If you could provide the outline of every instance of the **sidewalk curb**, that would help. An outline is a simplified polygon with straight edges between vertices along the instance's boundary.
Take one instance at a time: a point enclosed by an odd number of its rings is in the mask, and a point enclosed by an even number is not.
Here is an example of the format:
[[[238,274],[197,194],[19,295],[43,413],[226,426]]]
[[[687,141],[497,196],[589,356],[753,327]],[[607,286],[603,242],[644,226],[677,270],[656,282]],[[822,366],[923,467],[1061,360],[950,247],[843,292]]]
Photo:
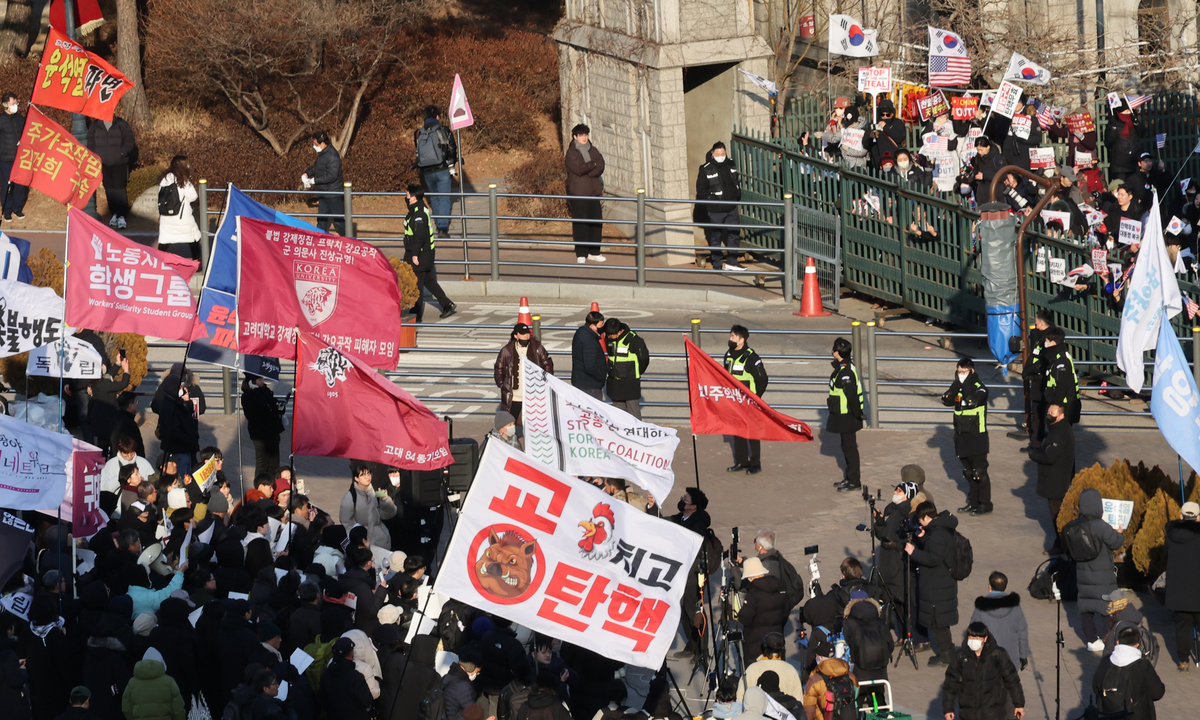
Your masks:
[[[628,285],[558,282],[476,281],[440,281],[442,287],[450,297],[500,297],[509,298],[526,297],[542,299],[563,299],[593,301],[635,300],[676,301],[760,306],[768,304],[783,304],[783,299],[761,300],[721,291],[693,288],[643,287]]]

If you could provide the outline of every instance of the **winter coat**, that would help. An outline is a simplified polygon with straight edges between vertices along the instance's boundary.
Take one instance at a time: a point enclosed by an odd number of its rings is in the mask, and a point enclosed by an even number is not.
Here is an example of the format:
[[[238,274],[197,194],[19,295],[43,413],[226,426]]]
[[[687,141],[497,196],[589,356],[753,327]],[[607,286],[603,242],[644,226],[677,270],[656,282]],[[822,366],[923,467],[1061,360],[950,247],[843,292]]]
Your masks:
[[[107,374],[91,384],[92,393],[89,401],[88,412],[89,422],[97,435],[101,436],[107,428],[111,428],[115,422],[117,414],[117,396],[129,386],[130,377],[128,373],[120,373],[115,379],[111,374]],[[116,452],[114,445],[112,452]]]
[[[833,678],[849,675],[853,685],[857,688],[857,680],[845,660],[837,659],[824,659],[818,665],[815,672],[811,673],[806,682],[802,700],[807,715],[813,709],[817,718],[824,718],[823,710],[826,700],[826,677]],[[755,693],[753,687],[745,694],[747,705]]]
[[[435,669],[438,638],[430,635],[418,635],[414,637],[406,667],[404,654],[397,652],[391,654],[382,666],[380,706],[384,709],[383,720],[417,720],[421,701],[442,679]]]
[[[572,356],[571,383],[574,387],[585,390],[598,390],[603,388],[608,374],[606,352],[600,341],[600,336],[585,324],[576,330],[572,339]]]
[[[25,642],[26,669],[28,673],[28,691],[33,718],[50,718],[65,710],[70,689],[76,684],[73,680],[77,666],[73,649],[64,631],[58,627],[30,625],[30,633]]]
[[[1026,170],[1030,170],[1030,157],[1029,150],[1040,146],[1042,142],[1042,134],[1036,118],[1030,118],[1032,120],[1028,139],[1024,139],[1017,136],[1010,126],[1009,134],[1005,139],[1003,145],[1003,153],[1006,164],[1018,166]]]
[[[1025,698],[1016,668],[1005,652],[998,646],[993,638],[989,636],[978,656],[964,642],[947,667],[943,688],[942,703],[943,713],[954,713],[957,702],[960,720],[1004,720],[1006,716],[1006,700],[1011,701],[1014,708],[1025,708]]]
[[[315,161],[304,173],[314,182],[312,190],[317,191],[343,191],[343,177],[342,160],[337,150],[330,144],[325,149],[319,152]]]
[[[390,497],[376,498],[372,490],[364,490],[354,483],[343,497],[339,509],[339,522],[349,528],[358,523],[367,528],[371,546],[391,551],[391,541],[390,534],[383,522],[394,517],[397,512],[396,505]]]
[[[1066,494],[1074,475],[1075,457],[1075,441],[1072,424],[1065,418],[1048,426],[1047,434],[1040,447],[1032,447],[1028,456],[1038,464],[1037,495],[1050,499],[1062,499]]]
[[[852,361],[847,359],[839,362],[835,360],[831,362],[834,369],[829,382],[830,389],[840,388],[847,398],[847,414],[841,414],[838,399],[831,394],[827,400],[829,412],[825,430],[835,433],[853,433],[863,428],[863,410],[858,392],[861,385],[861,378],[857,385],[855,381],[856,376]]]
[[[1163,556],[1166,561],[1166,588],[1165,607],[1170,610],[1184,612],[1200,612],[1200,523],[1195,520],[1172,520],[1165,526],[1165,541],[1163,549]]]
[[[163,603],[158,614],[159,625],[152,630],[150,636],[150,644],[161,654],[166,665],[166,673],[175,680],[183,696],[189,701],[200,690],[197,681],[197,652],[195,634],[187,616],[192,610],[183,600],[171,599]]]
[[[1006,164],[1000,147],[993,143],[987,154],[979,153],[971,161],[971,179],[975,183],[974,188],[977,197],[985,201],[992,181],[995,176]],[[982,174],[982,179],[978,180],[974,179],[977,172]]]
[[[699,168],[696,180],[696,200],[741,201],[740,179],[737,168],[728,156],[723,162],[718,163],[713,159],[712,150],[706,154],[706,162]],[[703,206],[708,213],[722,213],[737,210],[737,206],[718,204],[708,204]]]
[[[784,660],[776,659],[759,659],[747,666],[742,680],[738,686],[738,701],[743,698],[748,688],[756,687],[759,676],[768,671],[775,672],[779,678],[779,685],[782,692],[797,698],[802,697],[804,693],[804,687],[796,667]]]
[[[1128,702],[1119,702],[1126,709],[1133,712],[1128,720],[1155,720],[1156,715],[1154,703],[1165,695],[1165,686],[1150,662],[1143,657],[1139,648],[1121,645],[1117,647],[1111,655],[1102,659],[1097,667],[1093,677],[1092,690],[1100,705],[1105,694],[1105,690],[1117,687],[1116,676],[1124,671],[1130,673],[1129,685],[1132,689],[1132,697],[1124,699]]]
[[[247,423],[248,434],[252,440],[277,441],[284,429],[277,402],[274,397],[273,390],[267,385],[260,386],[254,385],[249,390],[242,393],[242,407]]]
[[[103,166],[110,166],[129,165],[130,157],[137,149],[134,133],[128,122],[121,118],[114,116],[110,127],[106,127],[104,121],[98,120],[93,120],[88,129],[87,144],[88,149],[97,154]]]
[[[1019,665],[1020,660],[1030,658],[1030,652],[1027,621],[1020,605],[1020,596],[1017,592],[1003,593],[993,592],[975,599],[975,610],[969,622],[981,622],[988,627],[990,637],[994,639],[1000,649],[1005,651],[1014,665]]]
[[[370,693],[373,699],[377,699],[381,693],[378,678],[382,676],[382,671],[377,654],[371,641],[363,631],[356,629],[351,629],[343,633],[341,637],[350,638],[354,644],[353,659],[357,670],[363,677],[366,682]]]
[[[921,624],[930,628],[947,628],[958,624],[958,610],[957,581],[950,575],[950,564],[953,558],[955,543],[953,536],[959,520],[947,511],[943,511],[926,525],[924,535],[913,539],[914,549],[911,555],[912,562],[918,566],[919,581],[917,585],[918,619]]]
[[[743,627],[743,647],[747,655],[752,659],[758,656],[762,639],[771,632],[782,632],[790,612],[781,580],[769,574],[749,581],[744,604],[736,617]]]
[[[852,600],[847,606],[844,614],[843,633],[855,663],[856,670],[871,672],[885,670],[894,647],[894,642],[888,626],[888,621],[880,616],[881,606],[879,602],[870,598]],[[866,667],[863,659],[870,657],[883,657],[882,665],[877,667]]]
[[[90,709],[103,720],[121,720],[121,696],[132,675],[132,668],[128,660],[128,653],[125,646],[115,637],[91,637],[87,640],[83,663],[83,683],[91,693]]]
[[[1096,149],[1098,138],[1095,130],[1085,133],[1079,138],[1064,124],[1056,123],[1046,130],[1047,134],[1059,140],[1066,140],[1068,144],[1068,150],[1063,167],[1075,167],[1076,152],[1081,151],[1090,154],[1094,163],[1098,157]]]
[[[14,162],[18,152],[17,147],[24,130],[26,121],[25,116],[18,112],[10,114],[0,109],[0,163],[9,162]]]
[[[496,695],[513,680],[525,676],[529,663],[525,650],[512,628],[495,628],[482,636],[479,643],[483,660],[483,666],[475,684],[479,692],[490,695]]]
[[[909,499],[899,504],[888,503],[883,509],[883,518],[874,522],[874,535],[881,542],[877,550],[877,563],[884,585],[894,598],[902,600],[904,596],[904,541],[901,537],[900,532],[913,509]]]
[[[603,195],[603,184],[601,177],[605,169],[605,161],[603,155],[591,142],[587,161],[572,139],[565,153],[566,179],[565,194],[571,196],[593,196],[598,197]]]
[[[126,687],[122,700],[122,709],[127,720],[185,720],[184,700],[175,681],[165,674],[165,669],[162,663],[156,660],[140,660],[134,667],[134,676]]]
[[[206,406],[203,394],[196,385],[188,385],[189,400],[185,401],[179,397],[180,377],[176,374],[168,374],[159,385],[151,402],[151,408],[158,416],[158,424],[161,434],[161,447],[164,452],[172,454],[191,454],[199,451],[199,424],[197,415],[204,414]]]
[[[953,418],[955,451],[957,457],[962,458],[988,454],[989,450],[989,440],[986,425],[981,432],[977,416],[955,414]],[[956,376],[950,387],[941,399],[944,406],[951,407],[958,411],[963,411],[983,407],[986,416],[988,390],[973,370],[962,383]]]
[[[873,162],[876,167],[881,166],[883,152],[889,152],[895,155],[898,150],[906,147],[907,135],[907,127],[901,119],[895,117],[880,121],[883,126],[883,130],[876,130],[877,134],[872,145],[872,154]]]
[[[609,359],[606,392],[610,400],[617,402],[640,399],[641,395],[641,378],[635,376],[631,369],[632,363],[615,361],[622,349],[620,341],[627,340],[626,335],[633,335],[628,340],[627,352],[636,356],[641,376],[645,376],[650,360],[650,356],[644,339],[632,332],[626,324],[622,323],[620,327],[622,334],[616,341],[609,341],[607,345]]]
[[[258,692],[251,703],[249,717],[243,716],[242,720],[285,720],[289,717],[287,709],[281,701],[264,693]]]
[[[521,356],[517,349],[517,341],[515,335],[499,352],[493,368],[495,383],[501,391],[501,409],[507,411],[511,409],[514,392],[519,386],[523,390],[521,367]],[[526,352],[526,358],[546,372],[553,375],[553,362],[543,344],[536,337],[530,337]]]
[[[135,586],[131,586],[126,590],[132,601],[133,607],[131,619],[143,613],[156,613],[163,601],[169,597],[174,592],[182,588],[183,580],[183,573],[176,571],[166,586],[157,590]]]
[[[1142,131],[1140,125],[1134,121],[1130,126],[1130,131],[1127,138],[1120,137],[1124,125],[1118,116],[1112,116],[1107,126],[1105,137],[1105,142],[1108,147],[1109,177],[1114,179],[1123,178],[1137,171],[1137,160],[1142,150]]]
[[[1078,589],[1078,612],[1107,613],[1108,603],[1101,597],[1118,589],[1113,552],[1121,548],[1125,538],[1102,519],[1103,511],[1102,500],[1099,490],[1087,489],[1082,491],[1079,501],[1079,516],[1089,518],[1088,528],[1101,547],[1101,551],[1097,557],[1089,561],[1076,563],[1076,578]]]
[[[160,246],[174,244],[184,244],[200,241],[201,235],[193,209],[193,204],[198,198],[198,193],[194,185],[189,180],[180,188],[173,173],[167,173],[160,182],[160,190],[175,184],[182,204],[179,213],[172,216],[160,215],[158,241]]]
[[[30,720],[31,716],[30,704],[24,688],[25,684],[28,680],[28,672],[21,666],[12,640],[8,638],[0,638],[0,716],[8,720]]]
[[[753,382],[744,382],[753,392],[761,398],[764,394],[768,384],[769,378],[764,365],[759,355],[749,346],[744,345],[741,350],[727,350],[721,361],[726,370],[735,375],[741,374],[743,370],[751,376]]]
[[[115,454],[118,441],[123,437],[130,437],[135,441],[137,456],[145,458],[145,445],[141,430],[136,421],[136,415],[124,410],[118,410],[112,419],[110,439],[110,446]],[[102,430],[106,426],[97,424],[93,421],[93,429],[98,428]]]
[[[326,720],[368,720],[373,698],[366,681],[356,668],[352,660],[335,657],[322,674],[318,697],[325,712]]]
[[[379,625],[377,615],[386,598],[387,587],[376,588],[376,583],[371,571],[356,567],[351,567],[340,578],[348,590],[356,596],[355,621],[355,627],[371,635]]]
[[[516,720],[571,720],[571,714],[559,698],[557,692],[552,688],[535,688],[528,697],[525,704],[516,711]]]
[[[289,619],[288,638],[291,646],[301,648],[305,647],[314,640],[321,630],[320,622],[321,606],[310,603],[303,603],[292,613]]]
[[[231,613],[222,618],[220,629],[217,635],[217,647],[223,687],[228,690],[236,687],[243,679],[243,673],[251,655],[259,646],[259,641],[251,623],[240,616]]]
[[[861,116],[848,123],[844,119],[842,125],[837,128],[835,132],[826,132],[822,138],[831,144],[838,143],[840,147],[842,157],[846,167],[862,169],[867,167],[871,143],[869,136],[868,125],[870,118],[866,116]],[[861,147],[855,148],[849,147],[843,142],[846,129],[862,130],[864,133]]]
[[[1078,380],[1073,368],[1073,361],[1070,356],[1069,349],[1066,345],[1055,345],[1042,350],[1042,363],[1045,374],[1045,381],[1043,385],[1044,400],[1049,404],[1060,404],[1065,408],[1066,421],[1076,425],[1080,418],[1081,404],[1078,388]],[[1055,380],[1055,387],[1050,387],[1050,379]]]
[[[466,706],[475,702],[477,695],[466,672],[459,664],[455,663],[442,679],[443,695],[445,699],[445,720],[463,720],[463,711]]]

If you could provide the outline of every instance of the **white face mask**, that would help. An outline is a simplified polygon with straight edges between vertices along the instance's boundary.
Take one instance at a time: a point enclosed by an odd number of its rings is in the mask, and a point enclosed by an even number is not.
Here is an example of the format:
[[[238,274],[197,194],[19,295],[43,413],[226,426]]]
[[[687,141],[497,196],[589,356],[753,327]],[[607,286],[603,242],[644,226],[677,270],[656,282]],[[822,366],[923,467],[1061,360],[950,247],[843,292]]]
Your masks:
[[[501,436],[506,439],[512,438],[515,434],[515,425],[504,426],[500,431]]]
[[[967,378],[970,375],[967,373],[957,373],[957,377],[959,382],[965,382]]]
[[[975,652],[979,652],[982,648],[984,644],[984,640],[976,638],[968,638],[967,644],[970,649]]]
[[[12,103],[5,106],[5,111],[9,114],[15,114],[18,110],[20,106],[16,103]]]
[[[1044,172],[1045,177],[1052,177],[1056,174],[1054,168],[1047,168]]]
[[[469,680],[473,681],[477,678],[481,671],[479,670],[474,671],[476,672],[468,674]]]
[[[714,155],[713,160],[718,163],[722,163],[726,160],[726,156],[724,155],[719,155],[721,156]]]
[[[896,166],[901,170],[907,170],[911,166],[910,162],[906,160],[897,161]]]
[[[898,505],[902,503],[907,499],[906,495],[902,494],[894,494],[892,498],[892,503]]]
[[[319,145],[314,144],[313,147],[314,152],[320,153],[321,149]]]
[[[398,487],[400,485],[401,479],[399,474],[395,474],[393,475],[389,475],[389,480],[392,486]]]

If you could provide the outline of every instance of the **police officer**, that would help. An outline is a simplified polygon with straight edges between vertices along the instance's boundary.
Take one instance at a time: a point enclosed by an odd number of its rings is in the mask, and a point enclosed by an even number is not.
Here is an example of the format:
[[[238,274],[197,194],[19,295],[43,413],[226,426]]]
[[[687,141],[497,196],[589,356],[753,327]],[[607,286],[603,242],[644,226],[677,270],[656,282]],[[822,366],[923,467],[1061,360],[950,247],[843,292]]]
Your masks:
[[[987,472],[989,445],[986,423],[988,391],[976,373],[973,360],[963,357],[957,364],[955,379],[947,392],[942,395],[943,405],[953,408],[955,452],[962,462],[964,476],[967,480],[969,489],[966,507],[959,508],[958,512],[974,515],[985,515],[991,513],[993,508],[990,497],[990,480]]]
[[[1043,359],[1044,373],[1045,403],[1050,404],[1058,404],[1063,406],[1066,420],[1073,425],[1080,421],[1081,404],[1078,387],[1078,380],[1071,355],[1065,341],[1065,332],[1062,328],[1055,326],[1047,330],[1044,337],[1045,355]]]
[[[1029,356],[1029,361],[1022,369],[1023,378],[1029,382],[1029,395],[1031,403],[1029,434],[1030,446],[1021,448],[1021,452],[1028,452],[1029,448],[1038,446],[1046,433],[1044,419],[1048,404],[1045,398],[1045,369],[1043,361],[1045,355],[1044,336],[1047,330],[1053,326],[1053,315],[1049,310],[1039,309],[1036,314],[1033,328],[1030,334],[1030,341],[1032,345]]]
[[[414,308],[417,323],[422,322],[424,310],[423,291],[427,286],[442,308],[439,318],[446,318],[456,313],[456,306],[446,295],[434,275],[435,247],[430,214],[424,200],[424,190],[420,184],[409,184],[407,188],[406,200],[408,207],[405,223],[404,243],[407,261],[414,271],[417,281],[417,303]]]
[[[710,257],[713,269],[741,271],[745,269],[738,262],[740,239],[740,216],[736,205],[714,204],[698,204],[696,221],[704,221],[703,212],[707,212],[707,222],[719,226],[705,228],[708,245],[713,248]],[[706,161],[699,169],[696,182],[696,200],[740,201],[741,194],[737,169],[728,157],[725,143],[717,141],[706,155]],[[727,254],[720,249],[722,245],[733,250]],[[719,227],[723,225],[736,227]]]
[[[649,356],[645,341],[617,318],[608,318],[604,325],[604,331],[607,341],[609,371],[606,387],[606,392],[614,407],[624,410],[640,420],[641,416],[640,407],[640,378],[648,366]]]
[[[856,434],[863,426],[863,389],[856,370],[851,361],[852,344],[844,338],[839,337],[834,341],[832,352],[834,370],[830,378],[828,403],[829,415],[826,426],[827,431],[839,434],[846,467],[843,480],[835,484],[839,492],[855,491],[861,487],[860,458]]]
[[[723,359],[725,369],[734,377],[743,383],[755,394],[761,398],[767,386],[768,377],[761,359],[754,350],[747,345],[749,333],[746,327],[736,324],[731,327],[728,348]],[[760,440],[734,437],[733,442],[734,465],[728,468],[726,472],[735,472],[744,470],[749,474],[761,473]]]

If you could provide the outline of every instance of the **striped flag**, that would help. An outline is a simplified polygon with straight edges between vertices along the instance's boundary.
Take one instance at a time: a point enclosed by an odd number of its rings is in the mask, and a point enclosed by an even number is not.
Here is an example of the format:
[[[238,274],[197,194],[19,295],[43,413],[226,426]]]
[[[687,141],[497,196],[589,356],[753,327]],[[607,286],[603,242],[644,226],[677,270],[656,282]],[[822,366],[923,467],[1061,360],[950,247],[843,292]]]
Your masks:
[[[1197,314],[1200,313],[1200,304],[1189,297],[1185,295],[1184,297],[1186,310],[1189,320],[1194,319]]]
[[[1043,129],[1047,129],[1053,125],[1055,121],[1054,111],[1050,106],[1035,98],[1030,101],[1036,111],[1036,115],[1039,126]]]
[[[1167,137],[1167,133],[1156,134],[1156,147],[1159,149],[1164,149],[1166,144]]]
[[[1138,95],[1131,98],[1126,96],[1127,105],[1132,110],[1137,108],[1149,102],[1153,98],[1148,95]]]
[[[933,151],[948,152],[948,138],[942,136],[935,132],[927,133],[922,136],[923,146],[923,151]]]
[[[931,87],[956,87],[969,85],[971,79],[971,62],[961,37],[952,32],[928,26],[929,37],[929,82]]]

